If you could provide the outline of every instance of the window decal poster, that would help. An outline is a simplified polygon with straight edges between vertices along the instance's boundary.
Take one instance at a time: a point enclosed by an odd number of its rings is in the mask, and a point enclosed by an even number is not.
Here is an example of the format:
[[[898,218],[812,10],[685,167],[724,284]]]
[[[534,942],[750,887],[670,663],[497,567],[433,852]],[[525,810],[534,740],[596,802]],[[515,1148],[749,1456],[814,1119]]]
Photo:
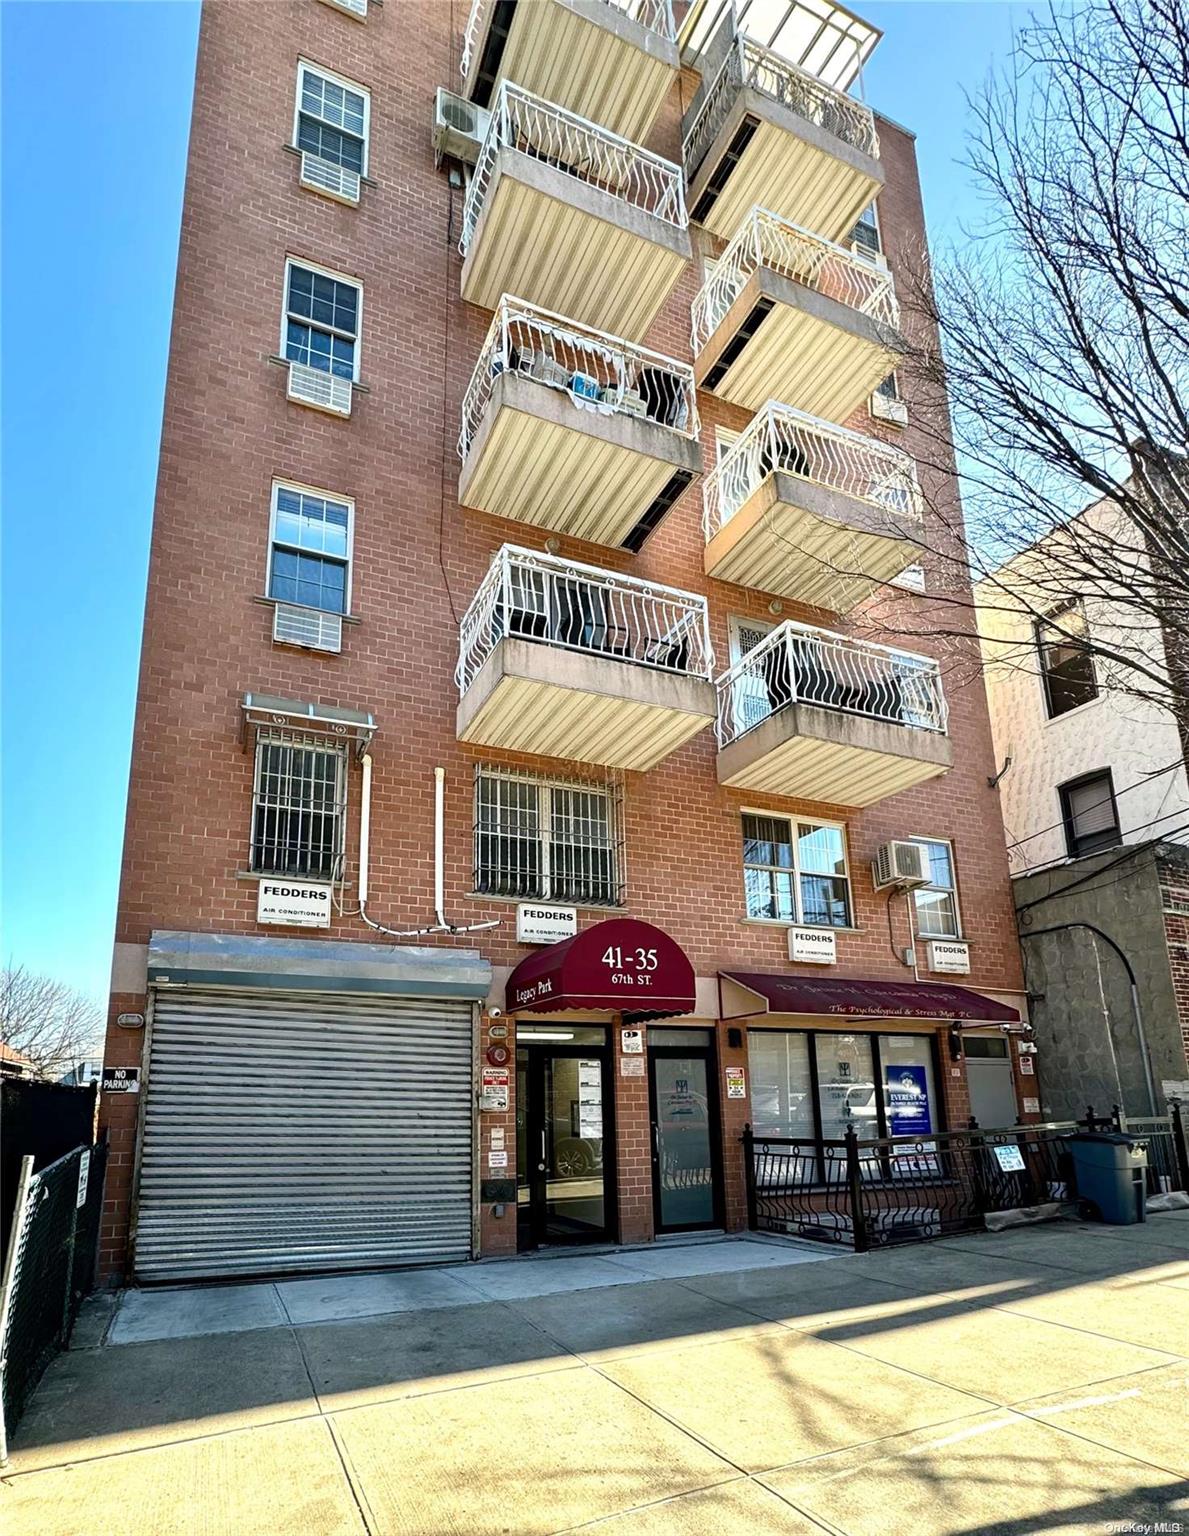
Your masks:
[[[885,1073],[890,1135],[928,1136],[932,1129],[925,1070],[923,1066],[888,1066]]]

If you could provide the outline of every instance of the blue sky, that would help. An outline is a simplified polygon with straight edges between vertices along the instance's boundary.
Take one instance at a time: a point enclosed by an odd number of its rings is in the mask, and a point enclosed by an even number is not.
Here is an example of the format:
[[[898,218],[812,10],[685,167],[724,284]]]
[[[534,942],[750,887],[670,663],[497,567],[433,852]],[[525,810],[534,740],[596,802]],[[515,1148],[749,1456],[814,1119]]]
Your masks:
[[[4,956],[101,996],[107,987],[119,870],[145,575],[168,342],[198,17],[197,0],[0,0],[0,53],[4,319],[2,451],[4,472],[2,774]],[[1000,0],[894,0],[854,7],[886,32],[866,75],[867,99],[917,133],[927,213],[934,238],[954,238],[978,210],[958,159],[966,113],[962,89],[977,89],[994,57],[1002,61],[1027,8]]]

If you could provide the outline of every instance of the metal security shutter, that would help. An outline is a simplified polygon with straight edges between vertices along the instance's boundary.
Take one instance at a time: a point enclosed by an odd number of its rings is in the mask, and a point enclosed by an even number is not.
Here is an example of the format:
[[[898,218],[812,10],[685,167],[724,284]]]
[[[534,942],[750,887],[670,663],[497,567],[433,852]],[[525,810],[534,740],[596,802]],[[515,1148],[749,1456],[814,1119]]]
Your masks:
[[[471,1251],[472,1006],[465,1002],[317,993],[279,993],[159,989],[154,1002],[135,1249],[137,1277],[158,1280],[311,1271],[466,1259]]]

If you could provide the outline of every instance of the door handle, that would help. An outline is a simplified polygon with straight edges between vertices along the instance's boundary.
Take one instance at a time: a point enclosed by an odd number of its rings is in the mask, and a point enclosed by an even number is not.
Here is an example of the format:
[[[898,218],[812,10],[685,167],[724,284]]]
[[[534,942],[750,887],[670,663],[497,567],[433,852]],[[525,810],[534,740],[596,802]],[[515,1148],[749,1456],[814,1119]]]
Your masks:
[[[543,1126],[540,1132],[540,1150],[539,1171],[546,1171],[546,1132]]]
[[[654,1162],[659,1166],[661,1161],[659,1125],[654,1120],[651,1125],[652,1143],[652,1154]]]

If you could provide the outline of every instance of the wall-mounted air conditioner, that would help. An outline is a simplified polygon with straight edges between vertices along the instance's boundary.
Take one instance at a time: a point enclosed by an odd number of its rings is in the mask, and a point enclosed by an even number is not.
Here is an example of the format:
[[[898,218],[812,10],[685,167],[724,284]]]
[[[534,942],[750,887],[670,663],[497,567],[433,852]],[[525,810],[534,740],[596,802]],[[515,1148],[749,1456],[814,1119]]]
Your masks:
[[[301,151],[300,182],[304,186],[339,201],[350,204],[358,204],[360,199],[361,179],[357,172],[306,151]]]
[[[326,3],[359,19],[366,20],[368,9],[368,0],[325,0]]]
[[[342,615],[278,602],[274,611],[273,638],[275,642],[321,651],[339,653],[342,646]]]
[[[871,417],[904,427],[908,421],[908,412],[906,404],[902,401],[876,391],[870,397],[869,408]]]
[[[476,163],[490,120],[491,113],[445,88],[438,88],[435,95],[433,125],[433,144],[436,162],[440,166],[443,158],[452,158],[472,165]]]
[[[352,403],[352,381],[291,359],[289,366],[287,395],[289,399],[337,415],[350,416]]]
[[[877,890],[890,888],[908,890],[928,885],[930,877],[926,850],[922,844],[901,840],[893,840],[880,847],[872,864],[873,881]]]

